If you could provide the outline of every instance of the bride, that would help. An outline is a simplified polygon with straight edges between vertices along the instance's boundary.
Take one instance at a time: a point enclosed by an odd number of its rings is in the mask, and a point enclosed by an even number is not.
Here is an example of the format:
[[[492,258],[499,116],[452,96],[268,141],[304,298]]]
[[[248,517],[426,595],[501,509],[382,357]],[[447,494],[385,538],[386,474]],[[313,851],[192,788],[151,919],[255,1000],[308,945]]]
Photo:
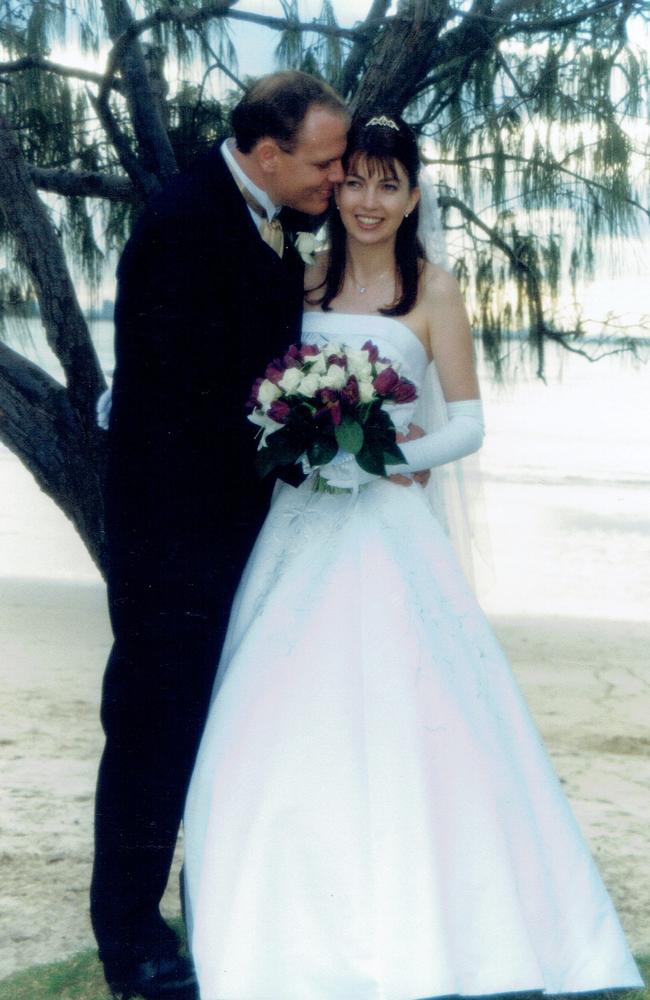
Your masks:
[[[535,991],[557,994],[643,985],[612,906],[498,644],[464,577],[438,511],[434,514],[419,474],[478,449],[482,436],[482,417],[468,322],[456,283],[446,271],[424,260],[418,241],[418,156],[415,138],[403,121],[380,114],[353,124],[332,224],[330,256],[308,271],[303,343],[375,344],[422,390],[427,369],[439,376],[449,418],[443,426],[420,437],[409,404],[400,427],[405,463],[396,469],[397,482],[379,478],[360,483],[355,461],[343,458],[324,471],[337,492],[314,491],[311,476],[297,490],[281,483],[236,594],[212,704],[186,804],[185,827],[188,932],[203,1000],[421,1000],[429,997]]]

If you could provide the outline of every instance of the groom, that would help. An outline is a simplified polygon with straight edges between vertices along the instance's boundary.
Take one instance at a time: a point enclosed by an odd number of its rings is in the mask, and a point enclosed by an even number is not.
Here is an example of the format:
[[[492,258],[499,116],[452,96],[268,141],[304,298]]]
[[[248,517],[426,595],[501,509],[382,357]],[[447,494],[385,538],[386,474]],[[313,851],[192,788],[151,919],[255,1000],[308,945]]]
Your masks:
[[[158,907],[167,882],[185,796],[206,712],[233,593],[268,503],[269,490],[253,473],[254,440],[243,411],[251,385],[269,361],[299,337],[304,264],[275,217],[283,205],[314,216],[325,211],[334,184],[340,180],[348,121],[341,99],[324,83],[297,71],[266,76],[252,87],[233,113],[234,139],[214,149],[189,172],[176,176],[142,213],[119,264],[116,312],[116,365],[110,426],[107,495],[110,563],[109,602],[115,641],[105,676],[101,713],[107,741],[100,766],[96,805],[96,850],[91,892],[91,915],[107,980],[115,996],[194,997],[191,963],[178,954],[176,936],[162,919]]]

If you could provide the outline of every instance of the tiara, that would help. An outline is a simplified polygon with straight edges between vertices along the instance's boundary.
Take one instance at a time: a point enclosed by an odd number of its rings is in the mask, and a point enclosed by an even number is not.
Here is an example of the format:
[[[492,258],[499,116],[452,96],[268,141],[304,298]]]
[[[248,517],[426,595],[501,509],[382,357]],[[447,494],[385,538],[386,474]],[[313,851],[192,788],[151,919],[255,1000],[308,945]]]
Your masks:
[[[399,127],[395,121],[385,115],[376,116],[367,121],[365,127],[373,126],[378,126],[390,128],[399,131]]]

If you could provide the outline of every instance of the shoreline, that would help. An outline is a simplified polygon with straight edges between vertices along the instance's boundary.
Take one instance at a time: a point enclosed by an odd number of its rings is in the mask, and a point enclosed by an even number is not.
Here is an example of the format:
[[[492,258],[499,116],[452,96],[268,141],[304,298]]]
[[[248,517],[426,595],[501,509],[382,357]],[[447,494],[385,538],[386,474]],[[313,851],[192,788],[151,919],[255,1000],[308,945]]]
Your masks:
[[[103,742],[98,717],[101,680],[111,640],[102,583],[0,578],[0,680],[3,692],[2,770],[0,780],[0,852],[4,870],[0,924],[0,979],[31,965],[62,959],[94,944],[87,914],[87,897],[92,845],[92,807],[97,766]],[[650,916],[647,905],[650,871],[650,829],[646,818],[650,781],[650,736],[647,725],[650,681],[644,674],[650,646],[650,624],[639,622],[491,614],[490,619],[507,654],[621,917],[634,951],[650,952]],[[178,913],[177,882],[173,874],[166,900],[166,913]]]

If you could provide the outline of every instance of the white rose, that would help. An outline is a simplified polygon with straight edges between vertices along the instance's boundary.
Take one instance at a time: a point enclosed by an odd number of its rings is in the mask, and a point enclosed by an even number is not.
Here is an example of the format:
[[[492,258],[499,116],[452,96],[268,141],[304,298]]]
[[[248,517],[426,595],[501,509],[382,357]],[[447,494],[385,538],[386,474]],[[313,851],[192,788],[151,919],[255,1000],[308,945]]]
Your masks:
[[[290,394],[297,391],[303,377],[301,371],[297,368],[291,368],[287,369],[278,383],[279,388]]]
[[[372,382],[366,381],[361,381],[359,384],[359,398],[362,403],[368,403],[372,401],[375,394]]]
[[[364,367],[369,363],[369,358],[367,350],[363,349],[356,350],[348,348],[346,351],[349,367],[353,368]]]
[[[318,375],[321,375],[325,373],[327,368],[326,361],[324,354],[322,352],[306,359],[310,366],[309,371]]]
[[[391,366],[391,363],[387,362],[383,362],[378,360],[375,364],[376,375],[382,372],[386,369]],[[396,366],[392,364],[392,367],[396,370]]]
[[[309,373],[303,377],[298,390],[300,394],[306,397],[313,397],[320,387],[321,381],[318,375],[314,373]]]
[[[365,350],[357,351],[352,351],[348,350],[347,354],[348,362],[348,367],[351,373],[356,375],[358,379],[370,376],[372,372],[372,367],[368,359],[368,355]]]
[[[314,234],[302,231],[297,233],[294,244],[297,251],[305,264],[309,266],[315,262],[315,257],[317,245],[317,241]]]
[[[258,401],[263,407],[267,407],[282,394],[277,385],[268,379],[264,379],[259,387],[257,397]]]
[[[321,378],[321,386],[324,388],[329,388],[337,390],[343,388],[347,381],[348,376],[344,369],[338,365],[333,364],[328,367],[326,374]]]

